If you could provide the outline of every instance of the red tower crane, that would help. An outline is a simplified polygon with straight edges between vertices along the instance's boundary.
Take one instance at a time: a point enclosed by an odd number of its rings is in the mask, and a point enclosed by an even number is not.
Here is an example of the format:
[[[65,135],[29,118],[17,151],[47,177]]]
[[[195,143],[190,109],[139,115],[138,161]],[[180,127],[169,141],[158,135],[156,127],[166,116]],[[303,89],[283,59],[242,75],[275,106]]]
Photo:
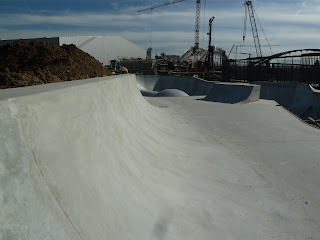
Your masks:
[[[201,0],[196,0],[196,15],[195,32],[195,37],[194,54],[194,62],[197,62],[199,58],[199,39],[200,21],[200,16]]]

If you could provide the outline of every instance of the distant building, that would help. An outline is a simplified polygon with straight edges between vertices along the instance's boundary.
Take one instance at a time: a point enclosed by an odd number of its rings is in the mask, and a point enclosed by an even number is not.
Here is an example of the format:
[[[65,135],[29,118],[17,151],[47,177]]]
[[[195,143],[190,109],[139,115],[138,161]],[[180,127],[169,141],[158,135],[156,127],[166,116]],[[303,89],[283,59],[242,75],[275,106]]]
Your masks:
[[[65,36],[63,37],[40,38],[28,39],[0,40],[0,46],[4,45],[12,41],[18,40],[31,41],[48,41],[60,46],[64,44],[74,44],[80,49],[86,52],[92,56],[105,65],[109,65],[111,59],[117,59],[144,58],[146,51],[142,48],[136,45],[121,37],[117,36]]]
[[[178,61],[180,60],[180,56],[178,55],[166,55],[165,53],[161,53],[161,54],[159,57],[156,53],[155,59],[164,59],[169,60]]]
[[[147,50],[146,59],[151,59],[152,57],[152,50],[153,50],[150,46]]]
[[[178,55],[167,55],[167,58],[171,60],[176,60],[177,62],[180,58],[180,56]]]

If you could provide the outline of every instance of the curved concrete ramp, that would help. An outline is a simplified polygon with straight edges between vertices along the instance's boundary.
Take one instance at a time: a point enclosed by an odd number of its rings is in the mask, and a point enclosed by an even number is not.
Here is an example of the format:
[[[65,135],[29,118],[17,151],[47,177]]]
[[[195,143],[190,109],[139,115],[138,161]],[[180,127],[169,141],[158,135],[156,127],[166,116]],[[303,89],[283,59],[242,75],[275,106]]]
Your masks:
[[[320,91],[312,88],[311,86],[304,84],[283,83],[265,82],[252,82],[255,84],[261,86],[261,99],[275,100],[282,105],[302,119],[308,119],[309,116],[315,119],[320,119]]]
[[[320,171],[319,154],[320,133],[313,128],[304,124],[271,101],[260,101],[249,104],[226,104],[197,101],[195,97],[147,98],[151,105],[140,94],[134,74],[113,77],[70,82],[16,89],[0,90],[0,239],[9,240],[58,240],[153,239],[157,240],[172,239],[241,239],[245,240],[296,239],[317,239],[320,233]]]
[[[184,97],[189,96],[189,95],[182,91],[177,89],[166,89],[164,90],[163,90],[156,94],[155,97]]]
[[[182,91],[186,93],[191,96],[202,95],[207,95],[210,91],[214,84],[214,82],[205,81],[205,80],[198,78],[187,76],[155,76],[137,75],[136,78],[138,85],[139,89],[143,91],[147,90],[148,91],[161,91],[167,89],[177,89]]]
[[[157,91],[141,90],[140,89],[141,94],[146,97],[180,97],[189,96],[189,95],[182,91],[177,89],[166,89],[159,92]]]
[[[260,86],[256,85],[248,84],[226,83],[215,83],[208,95],[203,99],[207,101],[235,104],[233,103],[246,103],[258,101],[260,97]]]
[[[142,90],[141,90],[140,91],[142,95],[142,96],[149,97],[153,97],[155,96],[160,92],[156,91]]]

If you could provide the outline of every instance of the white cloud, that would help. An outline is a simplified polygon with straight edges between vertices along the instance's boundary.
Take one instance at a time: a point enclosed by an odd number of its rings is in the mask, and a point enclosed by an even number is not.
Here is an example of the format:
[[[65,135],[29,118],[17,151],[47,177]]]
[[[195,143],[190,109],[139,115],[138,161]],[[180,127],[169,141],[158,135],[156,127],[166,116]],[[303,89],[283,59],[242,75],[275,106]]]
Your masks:
[[[50,13],[46,15],[38,14],[28,14],[0,16],[1,38],[20,38],[69,35],[119,35],[145,48],[149,47],[151,43],[155,52],[163,52],[179,54],[193,45],[194,35],[195,12],[190,9],[186,11],[162,11],[137,13],[135,8],[121,10],[116,13],[97,14],[91,13],[82,14],[66,13]],[[256,3],[257,7],[256,11],[259,17],[270,44],[281,44],[273,52],[302,48],[319,48],[320,36],[318,27],[320,20],[320,0],[306,0],[297,7],[274,3],[264,3],[260,1]],[[244,11],[241,7],[237,9],[233,8],[220,10],[206,10],[206,20],[201,19],[200,45],[207,46],[207,38],[208,20],[211,16],[215,16],[213,41],[215,45],[229,51],[233,44],[242,43],[242,32]],[[249,22],[247,28],[247,44],[253,44]],[[266,44],[263,35],[260,31],[261,44]],[[254,52],[254,49],[246,50]]]

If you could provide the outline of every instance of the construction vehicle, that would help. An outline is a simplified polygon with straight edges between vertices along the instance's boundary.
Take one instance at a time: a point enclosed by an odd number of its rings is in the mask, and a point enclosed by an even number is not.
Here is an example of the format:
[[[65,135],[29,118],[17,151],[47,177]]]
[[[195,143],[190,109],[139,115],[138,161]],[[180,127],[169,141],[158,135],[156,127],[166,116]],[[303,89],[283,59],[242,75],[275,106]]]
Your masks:
[[[128,69],[126,67],[122,66],[121,61],[115,60],[111,60],[110,63],[110,69],[111,67],[112,74],[116,75],[120,74],[124,74],[129,73]]]

